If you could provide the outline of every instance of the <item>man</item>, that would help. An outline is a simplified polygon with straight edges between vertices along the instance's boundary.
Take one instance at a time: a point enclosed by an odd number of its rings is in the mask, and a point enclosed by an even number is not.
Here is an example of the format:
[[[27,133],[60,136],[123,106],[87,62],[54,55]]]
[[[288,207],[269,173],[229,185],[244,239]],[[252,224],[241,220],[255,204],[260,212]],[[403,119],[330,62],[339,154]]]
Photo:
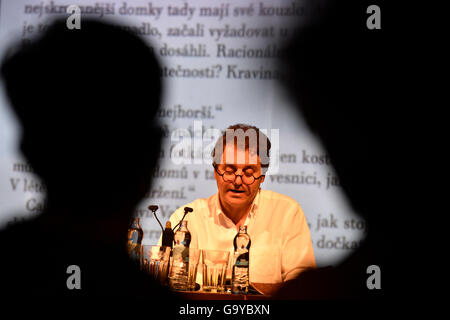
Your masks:
[[[213,152],[214,175],[217,183],[218,192],[206,199],[198,199],[186,205],[194,210],[185,217],[192,236],[191,246],[195,248],[234,251],[233,240],[241,225],[246,225],[251,238],[250,259],[250,283],[276,284],[294,278],[304,270],[315,266],[315,262],[309,228],[301,207],[295,200],[287,196],[267,190],[261,190],[260,186],[264,181],[269,162],[270,141],[258,128],[248,125],[238,124],[229,127],[217,142]],[[185,205],[173,212],[170,221],[175,226],[183,217]]]
[[[15,49],[3,61],[1,72],[11,104],[22,126],[21,151],[46,186],[46,207],[42,213],[0,231],[0,246],[2,257],[0,268],[0,290],[3,295],[20,302],[32,295],[34,301],[39,297],[52,301],[56,298],[79,296],[97,299],[102,296],[142,296],[147,298],[172,299],[172,295],[139,269],[129,258],[126,252],[127,230],[137,204],[148,190],[161,143],[159,126],[155,119],[161,95],[160,67],[150,47],[141,39],[118,26],[85,19],[80,30],[68,30],[65,20],[57,20],[49,25],[48,29],[27,46]]]
[[[400,140],[398,134],[402,132],[408,135],[413,131],[406,131],[404,118],[411,115],[400,106],[409,106],[400,88],[408,82],[398,77],[402,74],[408,74],[401,67],[406,55],[397,45],[399,37],[390,38],[389,34],[394,30],[392,23],[396,16],[386,2],[380,8],[391,13],[382,23],[389,28],[374,32],[365,25],[366,10],[375,3],[371,1],[328,1],[321,4],[321,13],[314,22],[299,29],[284,50],[281,62],[286,73],[282,81],[307,124],[326,149],[340,182],[343,191],[354,211],[364,219],[369,227],[364,243],[337,265],[327,268],[317,268],[303,273],[295,280],[287,282],[276,297],[281,299],[378,299],[373,304],[384,310],[379,303],[381,299],[394,297],[394,302],[401,295],[404,300],[407,286],[402,280],[408,282],[413,278],[414,287],[419,289],[417,280],[422,276],[429,278],[422,268],[420,275],[406,276],[407,268],[401,268],[401,277],[396,274],[395,257],[407,258],[398,254],[407,251],[404,245],[400,251],[394,244],[407,236],[398,234],[399,230],[409,230],[403,223],[407,220],[422,220],[411,218],[412,212],[421,212],[413,200],[413,209],[406,208],[408,201],[401,201],[399,190],[406,190],[399,166],[383,160],[380,155],[388,155],[393,159],[404,159],[407,155],[398,153],[409,139]],[[378,266],[381,273],[381,282],[374,276],[370,278],[368,266]],[[383,177],[396,176],[396,183],[388,183]],[[404,258],[399,266],[408,265],[408,260]],[[366,67],[369,60],[371,65],[369,76]],[[409,290],[417,298],[419,291]],[[393,293],[394,288],[400,289],[400,294]],[[383,201],[378,200],[382,192]],[[416,245],[413,249],[420,253]],[[373,286],[377,281],[380,286]]]

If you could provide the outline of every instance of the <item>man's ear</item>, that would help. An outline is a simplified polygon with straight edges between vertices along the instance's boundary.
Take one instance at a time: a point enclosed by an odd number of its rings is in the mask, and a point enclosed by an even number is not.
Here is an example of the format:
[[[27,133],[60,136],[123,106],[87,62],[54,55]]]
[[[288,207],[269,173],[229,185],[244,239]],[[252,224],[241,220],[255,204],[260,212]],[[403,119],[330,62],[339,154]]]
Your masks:
[[[261,181],[261,185],[263,183],[265,179],[265,175],[263,177],[262,175]]]

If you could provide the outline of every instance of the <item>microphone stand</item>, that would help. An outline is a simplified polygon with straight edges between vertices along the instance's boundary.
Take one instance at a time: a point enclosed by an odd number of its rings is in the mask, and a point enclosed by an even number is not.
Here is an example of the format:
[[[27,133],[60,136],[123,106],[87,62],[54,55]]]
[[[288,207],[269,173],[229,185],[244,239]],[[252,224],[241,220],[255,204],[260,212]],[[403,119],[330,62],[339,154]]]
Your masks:
[[[156,214],[157,209],[158,211],[158,206],[154,205],[150,205],[148,208],[149,210],[153,212],[154,215],[162,230],[163,232],[164,230],[164,229],[161,223]]]
[[[193,209],[189,207],[185,207],[184,210],[184,214],[182,218],[178,224],[173,228],[174,232],[176,232],[175,228],[178,226],[178,230],[181,226],[181,224],[187,214],[188,213],[193,211]]]

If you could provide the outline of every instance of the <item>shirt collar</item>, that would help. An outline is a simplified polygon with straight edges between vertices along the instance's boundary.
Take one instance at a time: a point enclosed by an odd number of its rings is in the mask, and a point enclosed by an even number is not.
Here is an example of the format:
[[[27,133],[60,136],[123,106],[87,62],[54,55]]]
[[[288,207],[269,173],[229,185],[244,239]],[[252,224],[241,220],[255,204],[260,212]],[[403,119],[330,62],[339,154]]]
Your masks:
[[[261,188],[259,190],[253,201],[251,205],[251,208],[248,215],[249,218],[253,218],[257,215],[258,209],[259,200]],[[219,194],[217,191],[216,195],[215,204],[215,211],[216,215],[224,214],[224,212],[222,211],[219,199]]]

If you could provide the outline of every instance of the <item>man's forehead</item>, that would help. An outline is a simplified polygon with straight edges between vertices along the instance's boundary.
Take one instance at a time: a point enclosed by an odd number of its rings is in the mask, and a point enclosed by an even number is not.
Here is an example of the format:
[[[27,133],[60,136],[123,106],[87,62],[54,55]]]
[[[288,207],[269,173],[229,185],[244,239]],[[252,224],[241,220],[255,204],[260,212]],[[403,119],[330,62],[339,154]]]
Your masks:
[[[243,147],[241,148],[235,145],[231,145],[227,144],[224,149],[222,156],[222,160],[224,164],[247,165],[259,165],[261,164],[259,156],[258,157],[256,148],[248,148]]]

